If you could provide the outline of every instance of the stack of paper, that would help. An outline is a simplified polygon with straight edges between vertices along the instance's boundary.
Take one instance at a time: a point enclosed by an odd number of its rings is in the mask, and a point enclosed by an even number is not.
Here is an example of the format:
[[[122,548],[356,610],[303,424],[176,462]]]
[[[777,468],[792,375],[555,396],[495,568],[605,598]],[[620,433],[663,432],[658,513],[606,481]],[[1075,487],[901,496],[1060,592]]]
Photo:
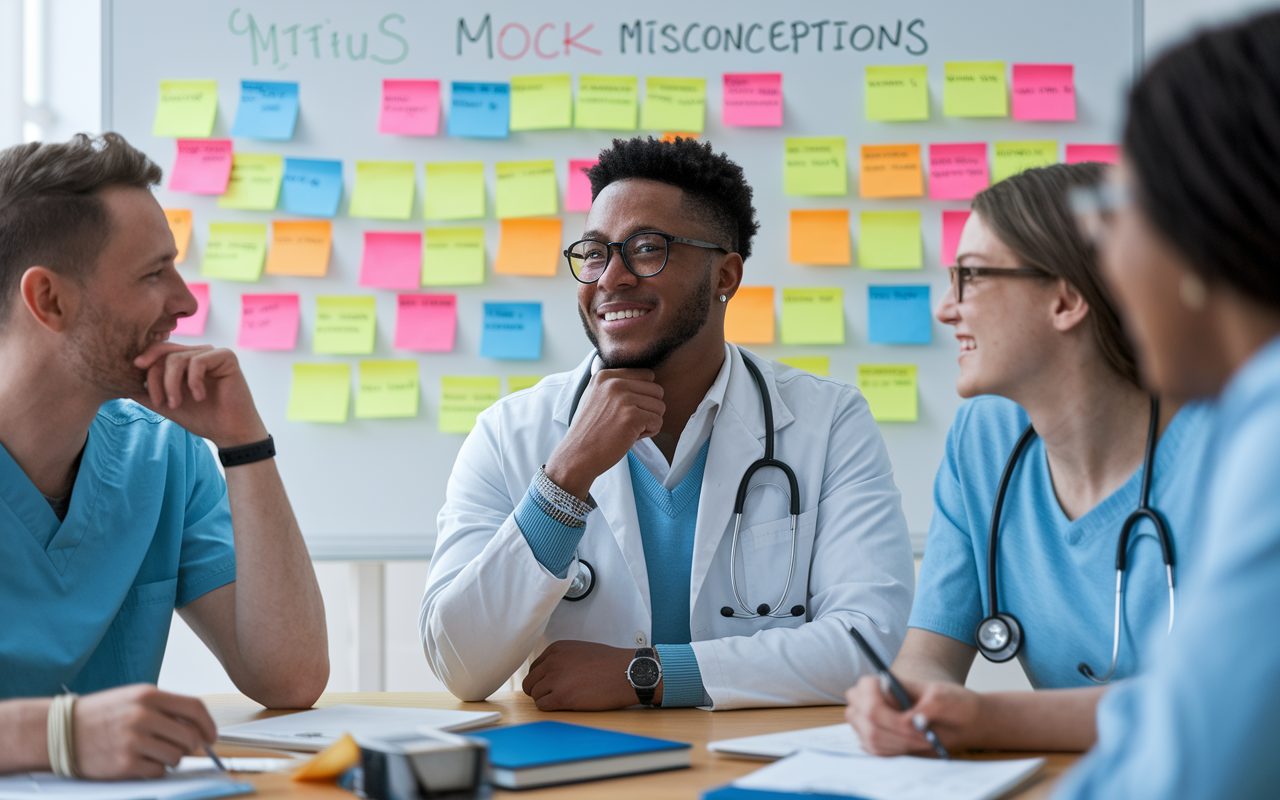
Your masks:
[[[803,750],[813,750],[850,755],[865,755],[857,735],[848,723],[835,725],[708,742],[707,747],[709,751],[725,755],[758,760],[774,760],[784,758]]]
[[[219,741],[223,743],[317,752],[325,748],[346,733],[356,738],[384,739],[416,732],[420,728],[457,732],[492,724],[500,719],[500,713],[350,705],[339,705],[330,707],[264,719],[219,729]]]

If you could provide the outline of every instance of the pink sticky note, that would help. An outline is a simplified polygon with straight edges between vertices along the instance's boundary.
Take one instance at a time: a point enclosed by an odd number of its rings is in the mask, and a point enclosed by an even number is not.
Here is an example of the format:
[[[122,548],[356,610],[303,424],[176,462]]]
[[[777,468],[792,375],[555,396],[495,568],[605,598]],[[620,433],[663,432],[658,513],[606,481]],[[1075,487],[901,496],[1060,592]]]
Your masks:
[[[782,74],[776,73],[724,73],[723,79],[722,124],[729,126],[778,127],[783,124]]]
[[[383,79],[382,102],[378,133],[435,136],[438,131],[439,115],[439,80],[401,80]]]
[[[225,194],[231,171],[233,155],[232,141],[216,139],[177,139],[177,154],[171,174],[169,189],[173,191],[218,195]]]
[[[366,231],[364,235],[364,249],[359,282],[361,286],[395,289],[415,289],[421,285],[421,276],[423,252],[421,232],[384,232]]]
[[[243,294],[238,346],[247,349],[276,350],[295,350],[299,324],[299,296],[295,294]]]
[[[394,348],[405,350],[445,352],[453,350],[456,330],[456,295],[446,294],[400,294],[398,298],[397,316]]]
[[[598,164],[598,159],[570,159],[569,163],[568,190],[565,205],[565,211],[589,211],[592,201],[590,181],[584,172]]]
[[[1066,163],[1071,164],[1085,162],[1098,162],[1112,164],[1118,163],[1120,154],[1120,146],[1112,144],[1066,144]]]
[[[971,199],[977,192],[989,186],[989,176],[986,143],[938,144],[929,145],[930,172],[929,193],[930,199]]]
[[[942,242],[940,256],[940,262],[943,267],[948,267],[956,264],[956,254],[962,231],[971,212],[967,210],[943,210],[942,215]]]
[[[171,335],[197,337],[203,335],[209,311],[209,284],[205,283],[188,284],[188,288],[196,299],[198,304],[196,312],[191,316],[180,318]]]
[[[1012,65],[1013,89],[1012,117],[1017,120],[1047,120],[1060,121],[1076,119],[1074,77],[1074,67],[1070,64],[1016,64]]]

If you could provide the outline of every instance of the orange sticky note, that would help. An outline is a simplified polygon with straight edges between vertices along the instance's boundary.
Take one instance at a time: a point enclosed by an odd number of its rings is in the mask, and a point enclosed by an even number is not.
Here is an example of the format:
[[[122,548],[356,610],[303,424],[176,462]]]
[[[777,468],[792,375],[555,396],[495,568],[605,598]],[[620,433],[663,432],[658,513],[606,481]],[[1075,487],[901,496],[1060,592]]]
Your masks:
[[[774,339],[775,318],[774,313],[774,286],[741,286],[726,307],[725,336],[729,341],[739,344],[749,344],[772,343]]]
[[[501,220],[501,237],[495,265],[495,273],[553,277],[562,258],[562,224],[559,218],[508,218]]]
[[[861,149],[861,168],[860,195],[864,198],[914,197],[923,196],[923,176],[919,144],[901,144],[897,145],[863,145]]]
[[[692,140],[698,138],[699,134],[694,132],[666,132],[662,134],[661,142],[673,142],[678,138],[688,139]]]
[[[189,209],[163,209],[166,217],[178,251],[175,263],[182,263],[185,259],[190,242],[193,224],[192,213]]]
[[[272,222],[273,244],[268,254],[265,270],[268,274],[310,277],[322,277],[326,274],[331,250],[331,224],[329,220],[287,221],[278,220]]]
[[[851,263],[851,252],[849,218],[849,209],[833,209],[807,210],[793,209],[790,213],[790,259],[792,263],[823,265],[847,265]]]

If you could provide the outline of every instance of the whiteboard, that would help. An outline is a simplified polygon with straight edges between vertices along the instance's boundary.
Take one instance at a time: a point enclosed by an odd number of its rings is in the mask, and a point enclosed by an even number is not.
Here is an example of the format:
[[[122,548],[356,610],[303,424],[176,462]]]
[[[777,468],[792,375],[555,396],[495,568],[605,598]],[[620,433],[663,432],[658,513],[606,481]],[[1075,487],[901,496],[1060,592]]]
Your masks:
[[[626,75],[646,75],[707,78],[706,139],[743,166],[754,191],[761,227],[743,284],[774,286],[779,310],[784,286],[842,286],[845,298],[846,343],[839,347],[752,345],[765,357],[829,355],[833,377],[854,383],[859,363],[918,364],[919,422],[881,424],[917,550],[932,516],[931,485],[956,408],[956,347],[949,328],[934,321],[929,345],[882,345],[867,342],[868,285],[929,284],[935,305],[948,282],[939,265],[941,211],[967,208],[967,201],[863,200],[857,196],[858,147],[867,144],[937,143],[1040,139],[1072,144],[1117,141],[1124,92],[1141,62],[1141,0],[906,0],[891,3],[805,0],[783,4],[753,0],[699,4],[662,0],[631,4],[560,0],[541,3],[384,0],[306,0],[173,2],[169,0],[103,0],[103,130],[117,130],[168,171],[174,162],[175,140],[150,135],[161,79],[217,79],[220,98],[213,136],[230,139],[242,79],[298,81],[302,104],[294,137],[285,143],[236,138],[235,151],[342,160],[345,187],[326,278],[264,276],[258,285],[212,281],[206,342],[234,346],[242,291],[299,293],[303,318],[296,352],[238,352],[260,410],[277,442],[279,467],[311,551],[318,558],[429,558],[448,475],[464,437],[436,431],[441,375],[539,375],[571,369],[590,349],[576,314],[575,283],[564,264],[552,279],[493,274],[500,225],[493,215],[494,162],[554,158],[563,209],[569,158],[592,158],[618,134],[574,129],[512,133],[508,139],[469,139],[444,136],[452,80],[502,82],[521,74]],[[457,345],[451,353],[409,353],[392,349],[396,292],[357,287],[363,231],[478,224],[423,222],[424,161],[484,160],[488,194],[486,282],[479,286],[424,289],[458,295]],[[360,359],[417,359],[423,395],[418,418],[325,425],[286,421],[293,362],[350,362],[354,379]],[[795,265],[788,262],[788,221],[791,208],[850,208],[855,237],[859,210],[921,210],[925,269],[900,272]],[[1067,123],[943,117],[943,63],[951,59],[1074,64],[1078,120]],[[783,139],[789,136],[846,136],[850,194],[844,197],[799,197],[783,195]],[[358,159],[409,160],[417,163],[417,192],[411,221],[355,219],[346,214]],[[311,354],[316,295],[375,295],[379,325],[374,355],[355,357]],[[864,120],[863,67],[894,64],[928,64],[931,119],[897,124]],[[541,301],[545,332],[541,361],[499,361],[479,357],[483,301]],[[433,78],[441,81],[441,136],[404,138],[376,133],[383,78]],[[782,72],[786,118],[782,128],[733,128],[719,123],[723,72]],[[286,213],[219,210],[215,198],[159,190],[161,205],[193,210],[196,231],[181,273],[196,282],[209,223],[287,219]],[[565,244],[579,237],[586,214],[562,213]]]

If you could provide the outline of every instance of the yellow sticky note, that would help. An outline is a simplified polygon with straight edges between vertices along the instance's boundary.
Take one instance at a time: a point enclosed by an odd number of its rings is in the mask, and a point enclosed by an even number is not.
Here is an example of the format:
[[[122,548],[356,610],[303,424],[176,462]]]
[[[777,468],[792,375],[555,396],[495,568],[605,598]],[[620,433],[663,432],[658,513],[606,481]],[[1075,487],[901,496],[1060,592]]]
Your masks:
[[[252,282],[260,279],[266,257],[266,225],[261,223],[210,223],[209,236],[201,266],[202,277],[209,278]]]
[[[182,263],[185,259],[191,238],[193,223],[192,212],[188,209],[164,209],[167,221],[174,239],[177,250],[177,256],[174,263]]]
[[[791,263],[822,265],[848,265],[851,257],[849,214],[848,209],[827,209],[809,210],[793,209],[790,213],[790,259]]]
[[[510,81],[510,120],[509,129],[513,131],[570,128],[572,123],[572,91],[570,74],[558,74],[513,76]]]
[[[217,82],[213,80],[165,80],[160,82],[159,100],[151,134],[158,137],[203,138],[211,137],[217,106]]]
[[[830,358],[826,356],[801,356],[778,359],[781,363],[825,377],[830,377]]]
[[[484,283],[485,254],[484,229],[480,227],[461,227],[457,228],[426,228],[421,281],[424,286],[473,285]]]
[[[919,211],[884,212],[868,212],[860,213],[860,226],[858,242],[859,266],[866,269],[921,269],[923,262],[921,228],[921,216]]]
[[[360,361],[355,410],[355,418],[394,418],[417,417],[419,408],[419,388],[418,363],[413,360]]]
[[[495,212],[499,219],[514,217],[549,216],[557,214],[557,191],[554,160],[543,160],[496,163]]]
[[[349,209],[349,215],[353,217],[408,220],[411,215],[415,189],[415,168],[413,162],[395,161],[356,161],[356,183]]]
[[[313,352],[336,354],[371,354],[374,348],[376,321],[376,307],[375,298],[371,296],[318,296],[316,300],[316,316],[313,335]]]
[[[1008,96],[1005,61],[991,61],[987,62],[946,62],[944,68],[944,115],[959,117],[1008,117]]]
[[[1031,168],[1058,163],[1058,141],[1048,140],[1039,141],[995,141],[994,146],[994,159],[991,182],[996,183],[1006,178]]]
[[[485,217],[486,201],[483,161],[465,162],[430,162],[426,164],[426,195],[424,203],[424,218],[434,220],[476,219]]]
[[[541,380],[543,376],[508,376],[508,389],[509,393],[514,393],[534,386]]]
[[[860,365],[858,369],[858,387],[868,402],[873,417],[877,422],[900,421],[912,422],[918,419],[917,365]]]
[[[641,127],[649,130],[702,132],[705,126],[706,82],[704,78],[648,77],[646,81],[646,92]]]
[[[441,432],[456,433],[469,433],[474,427],[478,415],[497,401],[500,396],[500,379],[496,377],[469,377],[443,376],[441,380],[441,396],[438,428]]]
[[[847,161],[845,137],[795,137],[785,139],[784,179],[785,193],[789,195],[817,195],[830,196],[847,194]]]
[[[724,327],[725,339],[738,344],[773,343],[775,337],[774,286],[741,286],[727,304]]]
[[[326,274],[331,250],[331,223],[327,220],[286,221],[278,220],[272,222],[273,233],[272,246],[266,262],[267,274],[309,277],[322,277]]]
[[[501,220],[501,237],[494,272],[506,274],[553,277],[562,258],[562,227],[560,218],[514,218]]]
[[[866,198],[920,197],[924,192],[923,175],[919,144],[900,144],[896,145],[863,145],[861,151],[860,196]]]
[[[867,66],[865,76],[865,118],[869,120],[890,121],[919,121],[929,119],[927,76],[927,66],[923,65],[905,66]]]
[[[580,75],[574,118],[574,128],[616,130],[637,130],[638,82],[635,76]]]
[[[843,344],[845,340],[843,305],[843,289],[835,287],[811,288],[807,287],[783,288],[783,302],[781,332],[781,341],[785,344]]]
[[[234,153],[232,167],[226,191],[218,200],[218,207],[251,210],[272,210],[276,208],[283,177],[283,157],[277,154]]]
[[[350,369],[348,364],[328,364],[294,363],[293,374],[287,417],[291,421],[342,423],[347,420],[350,398]]]

